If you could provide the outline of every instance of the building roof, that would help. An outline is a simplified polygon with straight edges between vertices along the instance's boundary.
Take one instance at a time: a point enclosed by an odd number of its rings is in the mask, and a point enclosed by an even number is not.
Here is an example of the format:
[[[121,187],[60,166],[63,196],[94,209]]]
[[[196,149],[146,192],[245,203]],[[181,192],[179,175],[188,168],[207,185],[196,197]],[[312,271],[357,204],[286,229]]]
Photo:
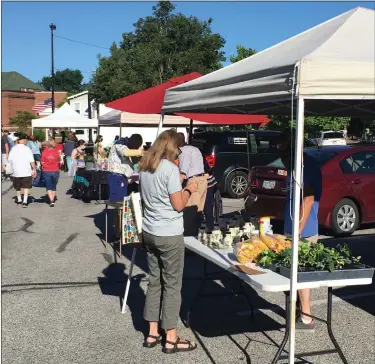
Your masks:
[[[2,90],[5,91],[19,91],[22,89],[39,90],[43,90],[43,87],[35,83],[17,72],[13,71],[9,71],[11,72],[2,72]]]
[[[80,93],[72,95],[67,98],[69,100],[82,96],[88,94],[88,91],[86,91],[88,90],[84,91]]]

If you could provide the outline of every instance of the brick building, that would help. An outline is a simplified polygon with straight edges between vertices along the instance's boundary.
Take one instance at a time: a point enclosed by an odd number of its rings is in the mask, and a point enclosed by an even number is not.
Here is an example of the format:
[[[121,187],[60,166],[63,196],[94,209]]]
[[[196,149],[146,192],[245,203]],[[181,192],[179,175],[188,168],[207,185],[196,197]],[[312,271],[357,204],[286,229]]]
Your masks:
[[[50,91],[44,91],[43,87],[33,82],[17,72],[2,72],[1,109],[1,123],[2,127],[11,130],[16,128],[10,124],[10,118],[15,117],[18,110],[19,111],[27,111],[37,115],[32,109],[37,104],[43,102],[52,96]],[[67,97],[67,92],[55,92],[55,104],[56,106]]]

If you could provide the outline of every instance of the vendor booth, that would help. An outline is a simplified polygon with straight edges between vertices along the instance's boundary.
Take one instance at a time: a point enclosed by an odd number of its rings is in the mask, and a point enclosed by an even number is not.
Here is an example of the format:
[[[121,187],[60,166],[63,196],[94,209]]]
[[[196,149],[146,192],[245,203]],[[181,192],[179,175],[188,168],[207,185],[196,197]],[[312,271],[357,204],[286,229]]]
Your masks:
[[[32,120],[32,129],[37,128],[46,128],[46,134],[48,129],[63,128],[70,128],[68,129],[77,128],[81,129],[90,128],[98,128],[98,119],[88,119],[74,111],[71,106],[67,103],[66,103],[54,113],[48,116],[41,118]],[[47,140],[49,135],[46,135]]]
[[[371,280],[355,280],[311,282],[303,285],[297,281],[300,204],[303,166],[302,161],[304,122],[304,115],[341,116],[375,118],[375,11],[363,8],[356,8],[239,62],[199,78],[167,90],[162,110],[165,113],[217,113],[226,114],[237,113],[242,115],[264,113],[271,115],[290,115],[292,121],[296,115],[296,132],[295,151],[296,159],[293,171],[292,202],[293,229],[292,248],[292,273],[289,281],[282,290],[286,292],[286,303],[288,311],[286,335],[272,364],[278,362],[289,338],[289,363],[294,363],[295,351],[295,316],[297,289],[305,288],[328,287],[327,324],[330,338],[336,349],[328,351],[338,353],[343,363],[347,363],[345,356],[334,338],[331,325],[332,311],[332,287],[339,285],[351,285],[370,284]],[[187,247],[212,260],[204,249],[199,248],[199,241],[186,241]],[[258,277],[247,276],[248,283],[266,291],[275,289],[268,285],[257,285]],[[313,353],[304,353],[305,356],[327,353],[322,351]]]

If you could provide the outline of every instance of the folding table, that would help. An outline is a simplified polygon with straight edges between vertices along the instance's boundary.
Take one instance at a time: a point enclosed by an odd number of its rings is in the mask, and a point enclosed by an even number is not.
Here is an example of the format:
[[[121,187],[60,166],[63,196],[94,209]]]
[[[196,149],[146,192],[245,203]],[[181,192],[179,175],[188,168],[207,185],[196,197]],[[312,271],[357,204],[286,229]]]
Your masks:
[[[185,237],[184,241],[185,247],[227,271],[235,275],[243,281],[253,287],[266,292],[284,292],[286,303],[286,328],[284,337],[274,358],[271,363],[276,364],[280,359],[281,361],[289,357],[280,355],[283,352],[289,337],[289,299],[290,279],[275,272],[266,269],[256,268],[266,274],[250,275],[240,272],[232,267],[239,262],[233,261],[232,252],[212,249],[204,245],[193,237]],[[324,322],[327,326],[329,336],[335,348],[330,350],[310,352],[295,354],[295,357],[299,357],[338,353],[343,363],[348,364],[346,359],[334,336],[332,329],[332,287],[367,285],[372,283],[372,278],[362,278],[358,279],[348,279],[325,281],[318,281],[298,283],[297,289],[311,288],[311,289],[324,287],[328,289],[327,311],[327,320],[311,316],[319,321]]]

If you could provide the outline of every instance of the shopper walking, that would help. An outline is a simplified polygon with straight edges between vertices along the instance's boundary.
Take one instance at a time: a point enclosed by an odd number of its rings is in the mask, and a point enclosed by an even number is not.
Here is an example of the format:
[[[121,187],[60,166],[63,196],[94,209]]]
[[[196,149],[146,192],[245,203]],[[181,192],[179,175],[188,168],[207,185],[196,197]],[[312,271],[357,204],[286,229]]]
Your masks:
[[[74,177],[78,168],[85,168],[85,159],[86,153],[85,155],[86,142],[83,140],[79,140],[78,143],[77,147],[72,151],[71,156],[71,167],[69,171],[69,176]]]
[[[32,178],[36,176],[36,170],[34,158],[32,153],[30,149],[26,146],[27,142],[27,136],[24,134],[18,134],[18,143],[14,146],[9,154],[8,160],[11,166],[13,173],[13,185],[16,191],[17,203],[18,205],[22,205],[25,209],[28,205],[28,201],[29,191],[32,187]],[[23,198],[23,202],[21,196],[21,189],[23,189],[24,193]]]
[[[4,130],[3,133],[1,140],[1,144],[2,162],[2,173],[4,178],[6,178],[6,167],[8,163],[8,159],[10,151],[10,145],[8,137],[9,136],[9,132],[8,130]]]
[[[33,154],[35,162],[36,162],[36,167],[39,168],[40,166],[40,159],[41,157],[39,145],[37,138],[35,136],[31,135],[27,144],[27,145],[31,150]]]
[[[71,157],[72,153],[76,146],[76,142],[74,141],[74,137],[72,133],[69,133],[67,139],[64,143],[64,147],[63,151],[65,156],[66,162],[66,164],[68,172],[70,172],[71,168]]]
[[[56,143],[53,139],[49,139],[46,145],[46,149],[42,153],[41,161],[43,170],[43,175],[46,189],[49,200],[50,207],[54,207],[56,199],[56,189],[60,174],[59,170],[60,158],[60,152],[56,148]]]
[[[149,271],[149,282],[144,313],[145,320],[149,322],[149,334],[143,345],[148,348],[152,348],[161,342],[158,325],[161,312],[161,327],[166,333],[166,342],[163,352],[168,354],[183,351],[191,351],[197,347],[195,343],[180,340],[177,334],[177,323],[181,302],[181,292],[184,261],[183,222],[182,212],[188,201],[190,196],[198,190],[198,186],[195,181],[183,190],[181,186],[179,169],[174,162],[179,153],[179,136],[173,129],[161,133],[139,164],[141,193],[144,204],[143,235],[143,240],[146,247]]]

